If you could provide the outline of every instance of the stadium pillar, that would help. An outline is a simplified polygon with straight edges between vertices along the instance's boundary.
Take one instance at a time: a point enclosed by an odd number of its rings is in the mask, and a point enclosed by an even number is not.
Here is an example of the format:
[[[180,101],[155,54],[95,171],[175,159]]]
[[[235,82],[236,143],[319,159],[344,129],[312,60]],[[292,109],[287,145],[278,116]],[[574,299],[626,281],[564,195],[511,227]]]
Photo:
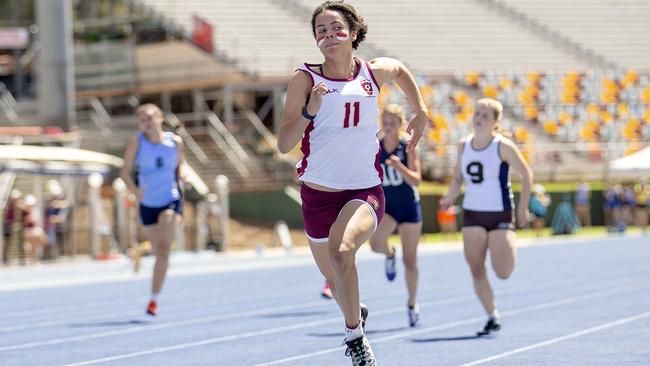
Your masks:
[[[234,118],[234,104],[233,87],[230,85],[225,85],[223,88],[223,92],[224,114],[224,121],[227,126],[231,126],[233,122]]]
[[[13,79],[14,83],[14,87],[16,99],[21,99],[23,95],[24,89],[24,76],[21,58],[23,53],[21,49],[15,47],[13,51],[14,67],[14,74]],[[14,26],[19,27],[21,26],[21,11],[20,4],[19,0],[12,0],[12,10]]]
[[[38,93],[40,119],[44,124],[58,126],[67,132],[76,127],[75,114],[75,89],[73,39],[72,27],[73,23],[71,0],[36,0],[36,18],[40,29],[38,36],[41,47],[38,63],[37,89]]]

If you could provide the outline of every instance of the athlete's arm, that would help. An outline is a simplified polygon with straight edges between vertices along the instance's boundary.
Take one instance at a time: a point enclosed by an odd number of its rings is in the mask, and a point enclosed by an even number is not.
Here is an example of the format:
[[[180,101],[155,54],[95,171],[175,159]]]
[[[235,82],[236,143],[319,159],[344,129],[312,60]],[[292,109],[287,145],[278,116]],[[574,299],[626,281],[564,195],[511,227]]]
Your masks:
[[[461,170],[461,157],[464,145],[464,138],[459,144],[458,149],[456,166],[455,166],[453,175],[449,184],[448,189],[444,196],[440,199],[439,204],[439,210],[446,210],[453,205],[460,194],[461,189],[463,181]]]
[[[428,121],[428,111],[415,80],[410,71],[399,61],[393,58],[381,57],[369,61],[370,66],[380,87],[385,83],[391,81],[395,81],[407,98],[412,110],[417,114],[409,123],[405,131],[411,135],[411,137],[408,142],[407,149],[409,153],[413,152],[423,133],[423,131]]]
[[[280,152],[286,154],[299,142],[306,127],[309,125],[310,121],[302,115],[302,109],[305,105],[308,96],[310,97],[306,110],[309,115],[316,115],[321,107],[323,94],[324,96],[327,91],[325,84],[321,82],[316,85],[312,86],[312,79],[303,71],[296,71],[289,82],[284,109],[278,134],[278,148]]]
[[[417,149],[407,155],[407,165],[404,165],[397,156],[393,155],[390,156],[385,163],[396,168],[404,178],[408,184],[414,186],[418,186],[422,179],[421,174],[420,160]]]
[[[522,227],[528,223],[528,204],[530,197],[531,188],[533,181],[533,173],[517,147],[513,142],[508,139],[503,139],[499,147],[499,151],[502,158],[508,164],[520,175],[522,184],[521,187],[519,206],[517,209],[517,226]]]
[[[131,193],[135,194],[137,199],[141,201],[142,193],[135,183],[132,178],[131,173],[133,167],[133,163],[138,145],[138,137],[134,137],[128,144],[124,154],[123,160],[123,164],[120,170],[120,177],[124,182]]]
[[[175,134],[174,138],[176,143],[178,154],[177,162],[176,171],[177,176],[181,184],[186,184],[186,176],[183,168],[184,154],[184,143],[181,137]]]

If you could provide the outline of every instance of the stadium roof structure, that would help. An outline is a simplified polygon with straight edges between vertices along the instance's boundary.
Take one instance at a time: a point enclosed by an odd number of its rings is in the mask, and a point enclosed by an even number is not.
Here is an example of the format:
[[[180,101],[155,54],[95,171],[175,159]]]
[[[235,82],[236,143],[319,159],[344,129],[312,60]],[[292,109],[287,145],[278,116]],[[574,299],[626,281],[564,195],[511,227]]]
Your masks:
[[[75,148],[61,147],[52,147],[17,145],[0,145],[0,171],[12,171],[36,174],[63,175],[88,175],[95,172],[103,174],[108,174],[112,168],[117,168],[122,166],[123,159],[111,155],[94,151]]]

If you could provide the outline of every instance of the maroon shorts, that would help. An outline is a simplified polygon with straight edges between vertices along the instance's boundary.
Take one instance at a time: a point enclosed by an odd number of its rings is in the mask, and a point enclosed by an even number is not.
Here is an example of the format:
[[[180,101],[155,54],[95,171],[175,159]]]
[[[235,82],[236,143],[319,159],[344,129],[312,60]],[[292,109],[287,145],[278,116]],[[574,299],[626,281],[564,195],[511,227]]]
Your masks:
[[[383,217],[385,209],[385,202],[383,190],[381,185],[365,189],[351,190],[347,190],[336,192],[331,192],[321,191],[302,184],[301,188],[302,210],[302,214],[306,233],[309,239],[314,242],[325,242],[328,240],[330,228],[337,218],[343,207],[350,201],[359,200],[364,202],[372,209],[371,211],[375,217],[375,229]]]

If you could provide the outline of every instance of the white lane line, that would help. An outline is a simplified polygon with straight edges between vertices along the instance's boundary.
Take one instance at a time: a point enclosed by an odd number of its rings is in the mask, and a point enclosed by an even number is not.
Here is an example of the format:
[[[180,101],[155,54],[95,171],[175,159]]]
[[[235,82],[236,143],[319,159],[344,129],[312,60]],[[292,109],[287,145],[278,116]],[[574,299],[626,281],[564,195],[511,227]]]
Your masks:
[[[502,316],[510,316],[528,313],[543,309],[554,307],[562,305],[566,305],[599,297],[608,296],[618,293],[636,290],[648,287],[647,283],[645,284],[632,285],[624,287],[618,287],[607,290],[565,298],[563,299],[530,306],[505,311],[501,312]],[[424,328],[398,333],[388,336],[371,340],[372,345],[398,339],[425,333],[447,329],[477,322],[485,319],[485,317],[481,316]],[[260,363],[253,366],[267,366],[287,363],[331,353],[342,351],[345,347],[342,346],[303,354],[268,362]]]
[[[294,310],[306,307],[320,307],[328,305],[320,301],[315,301],[307,303],[288,305],[272,308],[265,308],[256,310],[252,310],[239,313],[216,315],[152,325],[141,325],[128,328],[92,333],[88,333],[81,335],[49,339],[0,347],[0,352],[32,348],[85,340],[94,339],[161,329],[199,324],[223,320],[234,319],[245,317],[272,313],[276,311],[289,310]],[[534,284],[542,286],[533,286],[529,283],[524,285],[516,286],[508,288],[501,292],[502,295],[513,294],[534,290],[542,289],[553,285],[553,280],[539,281]],[[469,295],[462,297],[455,297],[447,299],[420,303],[420,309],[436,305],[448,304],[473,300],[474,296]],[[373,314],[378,315],[394,313],[403,311],[402,307],[395,307],[378,311],[374,311]],[[304,327],[319,325],[340,321],[342,319],[339,317],[321,321],[312,325],[307,323],[303,323]]]
[[[4,326],[0,326],[0,332],[30,330],[64,324],[66,324],[72,321],[78,322],[86,320],[107,321],[114,319],[122,319],[126,316],[136,316],[141,315],[140,311],[127,310],[117,314],[112,310],[110,317],[95,317],[98,315],[104,314],[108,311],[106,302],[95,302],[94,306],[69,309],[66,313],[71,311],[75,312],[75,316],[61,318],[61,311],[57,312],[57,320],[51,320],[27,322],[22,322]],[[168,310],[181,309],[185,309],[188,305],[192,305],[191,308],[202,307],[213,305],[221,306],[228,305],[221,302],[215,304],[216,299],[208,299],[207,301],[199,302],[184,302],[170,304]],[[458,287],[454,285],[439,287],[439,284],[429,284],[419,289],[423,292],[433,289],[437,291],[453,289]],[[555,280],[566,278],[566,274],[561,274],[558,276],[552,276],[536,282],[526,284],[527,286],[551,283]],[[571,282],[565,282],[564,285],[575,283],[579,283],[581,278],[593,278],[594,273],[586,273],[582,276],[571,276]],[[141,297],[137,299],[108,301],[110,306],[120,303],[132,304],[136,301],[147,299],[145,297]],[[619,271],[609,275],[607,279],[619,278],[621,273],[627,278],[629,271]],[[98,308],[100,311],[87,312],[84,317],[79,318],[79,310],[89,310]],[[391,290],[388,292],[384,292],[382,296],[397,294],[403,292],[400,290]],[[174,298],[174,300],[182,300],[192,298],[189,293],[184,296]],[[517,285],[506,289],[506,291],[516,289]],[[308,302],[304,306],[312,306],[313,302]],[[257,296],[260,298],[269,299],[268,296]],[[365,299],[371,299],[375,297],[369,297]]]
[[[109,310],[102,308],[101,312],[95,311],[83,317],[76,316],[47,321],[25,322],[4,326],[0,326],[0,332],[16,331],[23,330],[30,330],[64,324],[70,323],[72,320],[76,323],[87,320],[104,321],[109,321],[112,319],[119,319],[124,320],[124,317],[144,315],[141,310],[136,311],[130,310],[116,313],[112,311],[110,317],[101,317],[97,318],[97,315],[105,314]],[[254,302],[258,300],[266,300],[285,299],[287,295],[277,296],[260,295],[252,298],[241,298],[236,301],[226,303],[220,302],[216,299],[200,302],[188,302],[174,303],[165,308],[166,310],[187,309],[190,304],[189,309],[200,308],[213,305],[221,307],[227,305],[235,305],[244,302]],[[270,313],[272,312],[286,310],[296,310],[302,307],[307,308],[311,308],[324,306],[328,303],[321,301],[312,301],[290,305],[292,309],[285,309],[286,305],[271,308],[267,307],[260,309]],[[421,291],[426,291],[435,290],[439,292],[455,289],[459,286],[454,285],[444,286],[437,284],[429,284],[421,288]],[[402,294],[404,289],[392,289],[384,292],[379,296],[371,296],[364,298],[367,300],[382,298],[386,296]],[[185,296],[180,299],[188,299],[196,296]],[[131,299],[128,303],[132,304],[135,300]],[[142,297],[142,302],[149,297]],[[203,317],[205,322],[208,317]]]
[[[645,318],[650,317],[650,311],[613,321],[579,331],[569,334],[519,348],[467,363],[460,365],[463,366],[472,366],[487,363],[513,355],[525,352],[557,343],[574,338],[580,337],[586,335],[639,320]]]
[[[130,353],[89,360],[70,364],[64,366],[77,366],[94,364],[141,356],[218,343],[231,340],[258,336],[272,334],[285,331],[305,328],[343,320],[339,316],[338,318],[267,329],[263,330],[213,338],[192,342],[178,344],[173,346],[161,347],[149,350]],[[625,287],[618,287],[611,289],[572,297],[504,312],[502,314],[529,312],[546,307],[550,307],[590,299],[596,297],[608,296],[615,293],[648,287],[647,281],[643,281],[641,285],[629,285]],[[373,344],[416,334],[437,330],[445,329],[479,321],[485,317],[475,317],[471,318],[413,331],[404,332],[374,340]],[[342,350],[343,346],[302,355],[259,365],[270,365],[287,362]],[[392,312],[404,310],[401,306],[394,309],[386,309],[375,313],[386,314]],[[452,302],[455,300],[449,299],[445,302]]]

